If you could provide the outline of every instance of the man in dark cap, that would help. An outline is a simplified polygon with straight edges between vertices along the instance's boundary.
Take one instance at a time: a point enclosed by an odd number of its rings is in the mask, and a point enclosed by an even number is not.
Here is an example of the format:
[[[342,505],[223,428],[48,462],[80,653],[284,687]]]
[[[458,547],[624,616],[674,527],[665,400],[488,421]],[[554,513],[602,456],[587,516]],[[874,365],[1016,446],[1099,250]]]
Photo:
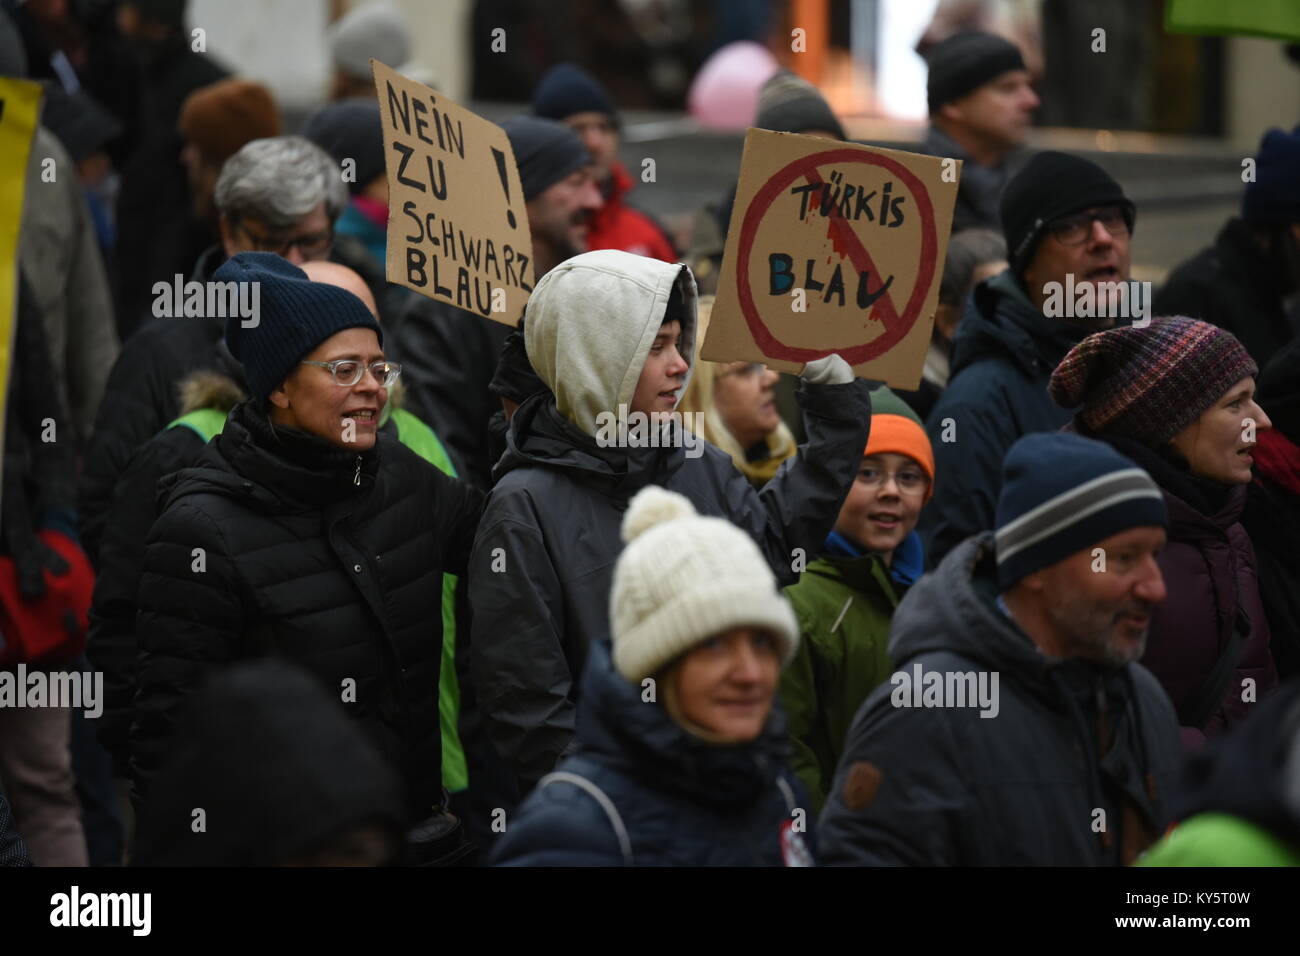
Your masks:
[[[1017,439],[1028,433],[1057,430],[1071,418],[1071,410],[1059,408],[1046,393],[1051,373],[1068,351],[1089,333],[1107,327],[1113,318],[1068,318],[1043,307],[1057,289],[1087,290],[1099,299],[1109,283],[1127,282],[1130,274],[1129,242],[1136,209],[1110,174],[1091,161],[1059,152],[1037,153],[1008,184],[1000,205],[1010,268],[976,287],[953,342],[950,382],[930,414],[926,425],[935,451],[937,480],[934,498],[923,514],[920,527],[931,567],[964,538],[992,527],[1003,456]]]
[[[483,487],[490,485],[489,420],[502,406],[489,389],[503,345],[512,330],[509,326],[425,297],[414,297],[393,324],[392,353],[403,365],[408,407],[434,429],[452,454],[460,476]],[[536,280],[564,260],[587,250],[589,222],[603,204],[595,180],[592,156],[576,134],[559,122],[519,115],[503,123],[515,155],[527,208]]]
[[[533,112],[537,116],[562,122],[578,134],[593,157],[595,177],[605,204],[591,219],[586,249],[618,249],[671,262],[678,261],[673,244],[662,228],[647,214],[624,204],[624,198],[634,185],[633,177],[618,159],[621,119],[609,94],[594,77],[573,63],[562,63],[548,70],[539,82],[532,99]]]
[[[1020,51],[1010,42],[992,34],[972,31],[955,34],[926,52],[929,74],[927,87],[931,127],[920,149],[933,156],[957,158],[963,161],[952,227],[954,232],[973,227],[999,228],[998,201],[1009,177],[1008,158],[1023,145],[1032,115],[1039,104]]]
[[[1232,217],[1222,228],[1213,244],[1176,268],[1154,301],[1156,315],[1183,315],[1202,319],[1233,333],[1261,367],[1283,350],[1297,333],[1286,303],[1300,290],[1300,126],[1289,133],[1274,128],[1264,134],[1256,157],[1253,180],[1247,184],[1242,200],[1240,217]]]

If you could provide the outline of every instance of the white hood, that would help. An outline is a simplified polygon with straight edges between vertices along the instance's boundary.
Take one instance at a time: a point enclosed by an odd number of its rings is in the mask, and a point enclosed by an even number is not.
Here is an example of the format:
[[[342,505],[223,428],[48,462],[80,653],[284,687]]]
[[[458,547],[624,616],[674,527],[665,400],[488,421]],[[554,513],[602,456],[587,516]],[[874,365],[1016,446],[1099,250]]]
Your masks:
[[[528,301],[525,316],[525,341],[528,358],[537,374],[555,394],[559,412],[593,438],[598,432],[597,415],[602,412],[617,414],[619,404],[630,404],[650,349],[661,326],[671,292],[678,283],[685,307],[680,353],[694,367],[697,314],[696,282],[685,264],[673,264],[616,250],[598,250],[572,257],[546,274],[537,284]]]

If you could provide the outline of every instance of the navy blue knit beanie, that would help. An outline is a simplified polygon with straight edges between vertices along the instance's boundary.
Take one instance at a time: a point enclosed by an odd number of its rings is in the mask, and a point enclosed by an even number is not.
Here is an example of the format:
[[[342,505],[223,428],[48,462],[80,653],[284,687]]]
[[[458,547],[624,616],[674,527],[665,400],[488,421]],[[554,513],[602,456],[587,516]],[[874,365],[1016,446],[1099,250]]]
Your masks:
[[[597,112],[606,114],[617,122],[618,117],[615,105],[602,85],[582,68],[572,63],[561,63],[549,69],[539,80],[532,99],[533,113],[537,116],[561,121],[577,113],[586,112]]]
[[[326,151],[338,164],[350,158],[355,162],[355,178],[348,185],[350,194],[356,195],[378,177],[385,174],[385,161],[381,114],[377,103],[363,100],[349,100],[325,106],[308,119],[302,130],[302,135]]]
[[[1300,125],[1290,133],[1274,128],[1264,134],[1256,159],[1255,181],[1247,184],[1242,201],[1242,218],[1248,222],[1259,224],[1300,222]]]
[[[1004,591],[1026,576],[1058,562],[1113,535],[1138,526],[1168,526],[1167,512],[1162,492],[1146,472],[1109,445],[1071,433],[1035,433],[1020,438],[1007,453],[1003,466],[1002,486],[996,512],[995,540],[999,588]]]
[[[373,329],[382,345],[384,335],[378,323],[360,298],[337,286],[311,281],[302,270],[274,253],[246,252],[233,256],[213,273],[214,282],[256,283],[256,300],[250,300],[248,292],[241,292],[243,302],[256,301],[258,307],[252,319],[233,314],[226,319],[225,340],[231,352],[243,365],[251,396],[262,401],[289,376],[301,360],[325,340],[342,330],[357,327]]]

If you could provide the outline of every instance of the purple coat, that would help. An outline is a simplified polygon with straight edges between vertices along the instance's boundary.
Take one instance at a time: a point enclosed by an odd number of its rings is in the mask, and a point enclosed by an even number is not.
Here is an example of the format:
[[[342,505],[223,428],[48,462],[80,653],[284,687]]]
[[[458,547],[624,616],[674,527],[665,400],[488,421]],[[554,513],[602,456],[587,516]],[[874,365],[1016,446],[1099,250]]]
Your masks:
[[[1121,438],[1102,437],[1149,472],[1162,490],[1169,514],[1168,545],[1158,559],[1167,589],[1166,601],[1154,613],[1142,663],[1159,679],[1179,715],[1184,746],[1194,746],[1243,720],[1254,705],[1242,700],[1247,677],[1254,681],[1254,699],[1260,700],[1277,686],[1278,677],[1270,650],[1270,628],[1259,592],[1256,555],[1240,519],[1247,497],[1247,485],[1226,488],[1196,477],[1156,452]],[[1239,640],[1234,633],[1239,600],[1250,621],[1251,633],[1227,682],[1221,703],[1200,726],[1187,726],[1187,712],[1229,640]]]

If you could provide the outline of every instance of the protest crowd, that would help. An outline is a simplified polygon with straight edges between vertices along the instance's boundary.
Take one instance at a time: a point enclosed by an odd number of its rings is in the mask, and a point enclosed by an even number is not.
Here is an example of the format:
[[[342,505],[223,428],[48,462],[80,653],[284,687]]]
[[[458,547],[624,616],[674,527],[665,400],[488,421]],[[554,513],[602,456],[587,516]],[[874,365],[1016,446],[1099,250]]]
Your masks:
[[[989,30],[959,30],[924,49],[929,120],[916,160],[961,162],[935,273],[934,323],[896,388],[825,349],[792,374],[753,360],[705,361],[704,339],[728,320],[726,254],[743,218],[744,174],[677,230],[638,204],[638,194],[675,188],[668,169],[649,182],[619,159],[634,86],[599,79],[601,64],[556,57],[529,79],[531,101],[499,123],[513,155],[532,256],[518,268],[527,307],[503,321],[389,278],[394,167],[370,58],[399,70],[412,57],[410,27],[389,3],[361,3],[330,26],[330,97],[301,116],[282,111],[270,89],[192,48],[185,0],[0,1],[0,79],[40,82],[43,102],[21,186],[0,510],[0,866],[265,866],[1300,865],[1300,129],[1261,129],[1237,213],[1133,315],[1063,313],[1052,301],[1062,287],[1102,298],[1135,278],[1131,243],[1145,210],[1125,183],[1081,151],[1028,148],[1041,77],[1016,42]],[[776,65],[753,81],[749,127],[851,146],[844,122],[813,83]],[[33,700],[35,687],[103,687],[97,701]],[[607,422],[640,416],[646,431],[607,441]],[[215,311],[203,290],[235,290]]]

